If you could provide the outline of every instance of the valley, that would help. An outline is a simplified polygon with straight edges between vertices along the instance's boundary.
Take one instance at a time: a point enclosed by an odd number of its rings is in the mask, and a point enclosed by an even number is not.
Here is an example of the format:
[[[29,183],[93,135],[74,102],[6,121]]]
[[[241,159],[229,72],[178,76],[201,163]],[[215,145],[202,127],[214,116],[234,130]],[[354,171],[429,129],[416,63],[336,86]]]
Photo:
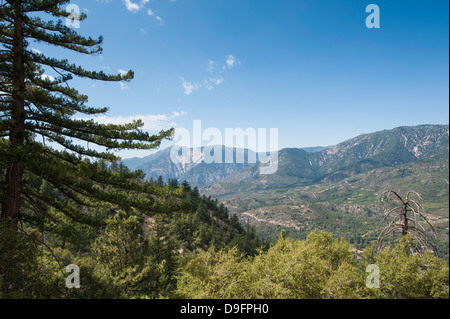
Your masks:
[[[403,193],[413,190],[421,194],[424,200],[423,206],[426,215],[436,230],[440,254],[448,257],[449,221],[449,158],[448,154],[449,136],[448,125],[425,125],[412,127],[403,127],[362,135],[333,146],[304,149],[283,149],[279,151],[279,170],[273,175],[259,175],[260,163],[228,164],[206,164],[202,162],[180,173],[179,169],[166,169],[173,166],[165,150],[153,155],[158,161],[141,161],[142,165],[134,165],[133,169],[142,169],[147,175],[155,178],[161,167],[165,167],[165,177],[176,178],[180,181],[186,180],[199,188],[200,193],[217,199],[225,204],[231,213],[236,214],[242,222],[254,225],[261,235],[273,241],[277,239],[281,230],[285,230],[288,235],[295,238],[305,238],[310,231],[317,229],[330,231],[337,236],[344,237],[357,247],[362,248],[376,240],[384,225],[379,225],[390,204],[384,203],[378,195],[387,190],[393,190]]]

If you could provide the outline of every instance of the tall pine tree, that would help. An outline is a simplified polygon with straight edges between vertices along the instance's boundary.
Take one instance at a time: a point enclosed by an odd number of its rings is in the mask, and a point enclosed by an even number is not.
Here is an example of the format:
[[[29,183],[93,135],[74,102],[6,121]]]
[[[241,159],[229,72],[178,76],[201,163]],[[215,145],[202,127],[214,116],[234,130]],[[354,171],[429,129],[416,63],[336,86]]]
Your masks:
[[[152,149],[159,146],[162,140],[172,136],[174,130],[165,130],[154,136],[140,129],[143,123],[139,120],[124,125],[100,124],[91,119],[80,119],[80,115],[90,117],[107,112],[108,108],[99,108],[88,105],[88,97],[68,85],[69,81],[76,77],[105,81],[130,81],[133,77],[132,70],[124,75],[108,75],[101,71],[89,71],[65,59],[57,59],[29,49],[30,41],[40,42],[88,55],[101,54],[102,37],[95,39],[83,37],[65,23],[71,14],[64,9],[70,0],[7,0],[0,2],[0,169],[2,174],[0,189],[1,217],[2,226],[6,223],[13,233],[17,232],[19,222],[24,219],[37,220],[49,219],[56,222],[61,214],[78,222],[95,223],[96,219],[88,215],[85,208],[101,203],[111,203],[122,209],[141,208],[153,212],[165,211],[165,204],[158,204],[156,197],[161,190],[138,182],[139,173],[109,170],[97,163],[120,160],[110,151],[124,149]],[[48,195],[37,186],[36,180],[44,181],[59,193],[60,198]],[[0,266],[4,288],[8,281],[8,272],[13,263],[12,256]],[[55,78],[44,75],[44,69],[53,69],[59,76]],[[46,140],[60,145],[62,150],[52,148]],[[99,146],[94,149],[83,146],[90,144]],[[87,15],[81,14],[77,19],[83,21]],[[145,197],[137,194],[148,193]]]

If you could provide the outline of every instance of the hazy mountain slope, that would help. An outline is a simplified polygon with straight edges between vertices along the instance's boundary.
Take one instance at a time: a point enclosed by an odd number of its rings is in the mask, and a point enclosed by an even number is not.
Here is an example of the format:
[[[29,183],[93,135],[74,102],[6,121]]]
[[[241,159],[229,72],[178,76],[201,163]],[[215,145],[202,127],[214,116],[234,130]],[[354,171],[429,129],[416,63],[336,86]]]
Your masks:
[[[423,125],[412,127],[403,127],[362,135],[316,153],[315,164],[321,167],[320,172],[324,174],[329,174],[339,171],[348,171],[350,167],[352,172],[358,173],[371,168],[395,166],[420,160],[430,158],[437,155],[448,154],[449,136],[449,129],[448,125]]]
[[[261,163],[249,163],[247,158],[255,156],[254,151],[222,147],[222,163],[216,163],[208,164],[204,162],[205,154],[205,148],[195,149],[196,159],[180,163],[175,163],[171,159],[170,155],[172,148],[165,149],[144,158],[125,159],[124,163],[132,170],[139,169],[143,170],[147,177],[155,179],[162,175],[163,180],[170,178],[175,178],[181,181],[186,180],[191,184],[200,185],[209,185],[219,193],[219,189],[227,189],[233,191],[266,189],[277,187],[308,185],[324,181],[330,183],[338,182],[355,174],[363,173],[375,168],[384,167],[391,167],[430,158],[437,155],[448,154],[449,134],[449,125],[423,125],[412,127],[402,127],[368,134],[364,134],[330,147],[315,147],[302,149],[290,148],[280,150],[278,171],[274,174],[268,175],[260,175],[259,170]],[[225,163],[225,152],[231,152],[235,159],[238,152],[245,152],[245,163]]]
[[[185,154],[192,154],[186,156],[182,162],[172,161],[171,154],[173,147],[167,148],[144,158],[136,158],[126,159],[123,161],[126,166],[132,170],[140,169],[145,173],[148,179],[152,178],[157,179],[160,175],[165,182],[170,178],[175,178],[182,182],[184,180],[193,185],[206,185],[214,183],[234,173],[239,171],[253,163],[250,159],[257,158],[255,152],[245,149],[239,149],[220,146],[222,151],[222,163],[205,163],[206,152],[209,151],[212,157],[215,153],[209,149],[201,148],[190,149],[183,147],[182,150]],[[232,154],[233,163],[226,163],[226,154]],[[241,163],[239,155],[243,156],[244,161]]]
[[[259,162],[221,180],[219,184],[210,186],[209,192],[214,193],[213,189],[217,189],[216,193],[231,192],[238,192],[248,189],[258,190],[290,186],[309,185],[321,182],[334,183],[354,175],[369,171],[376,168],[385,167],[391,167],[419,161],[441,155],[448,155],[449,139],[449,125],[425,125],[413,127],[403,127],[362,135],[314,153],[310,153],[299,149],[284,149],[279,151],[279,164],[278,171],[271,175],[259,175]]]

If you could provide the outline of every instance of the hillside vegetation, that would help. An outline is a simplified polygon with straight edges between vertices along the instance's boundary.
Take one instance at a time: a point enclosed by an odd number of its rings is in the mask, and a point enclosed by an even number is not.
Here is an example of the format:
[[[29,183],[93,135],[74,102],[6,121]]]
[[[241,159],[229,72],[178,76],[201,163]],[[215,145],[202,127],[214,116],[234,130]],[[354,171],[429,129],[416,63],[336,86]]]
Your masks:
[[[87,215],[95,215],[98,221],[98,225],[77,224],[61,215],[59,223],[40,223],[39,220],[22,222],[19,234],[13,234],[7,224],[0,224],[0,263],[6,262],[13,253],[14,272],[10,275],[8,289],[1,292],[0,297],[7,298],[155,298],[172,296],[177,286],[177,277],[181,265],[199,252],[206,251],[212,248],[221,249],[234,247],[245,256],[255,255],[258,249],[268,247],[268,243],[260,239],[253,228],[242,226],[236,215],[230,215],[224,205],[219,205],[217,201],[200,195],[196,188],[192,189],[187,183],[180,185],[174,180],[170,180],[166,186],[155,181],[152,186],[160,189],[166,201],[182,201],[178,209],[162,214],[142,213],[136,210],[126,211],[108,208],[85,211]],[[68,289],[65,284],[66,278],[65,267],[73,264],[80,268],[80,289]],[[45,183],[39,186],[47,193],[54,191]],[[15,240],[15,252],[8,244],[7,238]],[[25,210],[24,214],[33,213]]]
[[[199,188],[203,193],[217,197],[223,202],[246,223],[254,224],[263,236],[275,240],[282,229],[295,238],[305,238],[310,231],[317,229],[330,231],[338,236],[342,236],[361,249],[377,238],[382,228],[380,224],[384,214],[389,207],[377,196],[385,190],[394,190],[404,194],[410,190],[418,191],[425,200],[424,207],[428,218],[437,231],[439,254],[448,260],[449,204],[449,185],[448,126],[419,126],[400,128],[361,136],[315,153],[308,153],[300,149],[284,149],[279,152],[279,168],[276,174],[264,176],[258,174],[257,167],[249,167],[224,179],[219,183]]]

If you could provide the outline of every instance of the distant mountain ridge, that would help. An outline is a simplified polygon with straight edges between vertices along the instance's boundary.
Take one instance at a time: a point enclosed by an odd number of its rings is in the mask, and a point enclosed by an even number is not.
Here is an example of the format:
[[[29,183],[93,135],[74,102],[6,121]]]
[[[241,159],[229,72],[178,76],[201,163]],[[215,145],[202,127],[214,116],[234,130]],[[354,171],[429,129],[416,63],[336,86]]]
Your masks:
[[[264,189],[271,187],[294,185],[305,185],[323,181],[335,182],[356,174],[382,167],[391,167],[431,158],[437,156],[448,156],[449,148],[449,125],[421,125],[419,126],[406,126],[358,136],[333,146],[326,147],[300,148],[288,148],[280,150],[278,154],[278,169],[276,173],[271,175],[260,175],[259,170],[261,163],[249,163],[248,159],[255,155],[254,151],[232,148],[222,147],[223,155],[226,151],[233,152],[234,159],[237,152],[245,152],[245,163],[216,163],[208,164],[203,161],[204,153],[204,147],[197,151],[200,157],[197,162],[175,163],[170,158],[171,148],[165,149],[144,158],[137,158],[124,160],[124,164],[132,170],[141,169],[147,176],[155,179],[162,175],[163,179],[174,178],[181,181],[185,180],[191,184],[208,186],[217,183],[227,183],[238,184],[245,188]]]
[[[314,153],[309,153],[301,149],[290,148],[281,150],[279,154],[278,171],[272,175],[260,175],[255,167],[248,167],[222,180],[223,183],[241,183],[248,187],[265,189],[270,187],[313,184],[323,180],[331,182],[335,182],[356,174],[382,167],[391,167],[427,159],[440,155],[448,156],[449,148],[449,125],[422,125],[413,127],[402,127],[368,134],[364,134]]]
[[[188,155],[190,151],[193,159],[179,163],[171,159],[171,153],[174,147],[170,147],[162,150],[143,158],[137,158],[125,159],[123,162],[129,169],[134,170],[140,169],[145,173],[148,179],[152,178],[157,179],[160,175],[165,182],[169,178],[181,181],[186,180],[189,184],[196,185],[208,185],[216,182],[254,163],[249,158],[257,158],[257,154],[250,150],[220,146],[222,151],[222,163],[205,163],[205,148],[189,148],[183,147],[181,151]],[[228,152],[233,155],[233,163],[226,163],[224,155]],[[238,154],[242,154],[244,160],[242,164],[236,159]]]

